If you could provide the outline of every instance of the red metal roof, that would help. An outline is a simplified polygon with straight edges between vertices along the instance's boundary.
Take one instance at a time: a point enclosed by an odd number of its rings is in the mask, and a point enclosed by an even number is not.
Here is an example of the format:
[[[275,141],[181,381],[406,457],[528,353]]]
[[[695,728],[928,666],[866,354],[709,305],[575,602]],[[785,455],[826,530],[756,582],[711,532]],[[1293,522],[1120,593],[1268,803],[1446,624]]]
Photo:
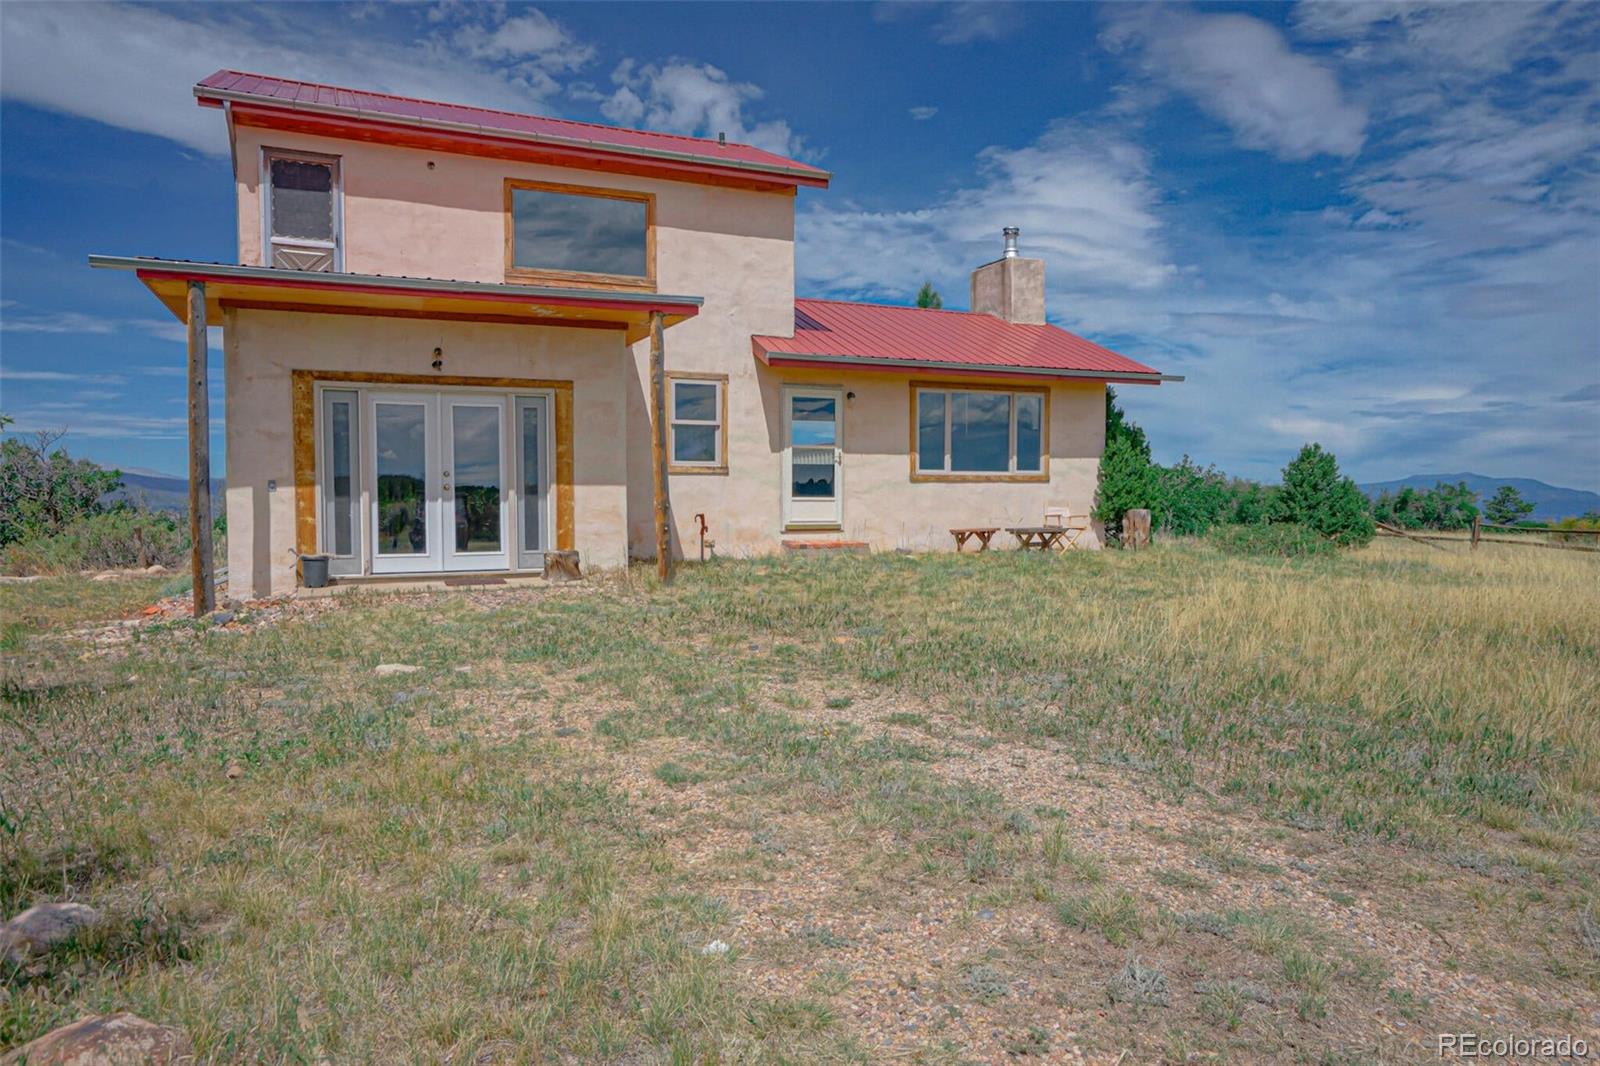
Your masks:
[[[235,104],[335,116],[359,122],[439,129],[489,140],[512,140],[619,155],[688,163],[739,174],[758,175],[789,185],[827,186],[829,172],[746,144],[616,127],[420,99],[222,69],[199,82],[193,91],[202,104],[218,106],[225,100]]]
[[[949,369],[970,374],[1016,375],[1134,381],[1179,380],[1055,326],[1013,324],[988,314],[815,299],[796,299],[794,336],[754,336],[752,340],[757,357],[772,365],[856,365],[862,368]]]

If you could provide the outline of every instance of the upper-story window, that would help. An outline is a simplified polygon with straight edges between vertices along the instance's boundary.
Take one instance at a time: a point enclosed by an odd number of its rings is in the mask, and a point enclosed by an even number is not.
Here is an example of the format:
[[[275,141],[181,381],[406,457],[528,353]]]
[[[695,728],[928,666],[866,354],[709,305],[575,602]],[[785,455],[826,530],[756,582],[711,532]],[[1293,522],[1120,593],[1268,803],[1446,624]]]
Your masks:
[[[342,270],[342,214],[340,200],[339,158],[269,149],[264,154],[264,228],[269,254],[269,265],[282,268],[325,272]]]
[[[644,193],[510,180],[506,184],[507,241],[506,275],[519,280],[568,282],[649,289],[654,286],[654,197]]]

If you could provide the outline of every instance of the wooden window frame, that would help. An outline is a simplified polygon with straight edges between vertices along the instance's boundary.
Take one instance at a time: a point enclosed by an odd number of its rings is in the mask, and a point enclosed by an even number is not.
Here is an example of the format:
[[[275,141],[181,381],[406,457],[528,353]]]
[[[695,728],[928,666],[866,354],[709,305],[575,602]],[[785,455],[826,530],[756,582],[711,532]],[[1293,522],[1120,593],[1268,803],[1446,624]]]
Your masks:
[[[302,238],[276,238],[273,233],[272,214],[272,180],[271,165],[274,160],[287,160],[330,166],[332,179],[332,204],[334,237],[331,246],[333,272],[344,272],[345,255],[343,158],[337,155],[264,145],[260,148],[258,189],[261,208],[261,265],[271,267],[274,260],[273,252],[274,242],[278,241],[289,247],[323,248],[323,242]]]
[[[668,474],[715,475],[728,475],[728,404],[729,378],[727,374],[672,371],[666,374],[667,388]],[[713,463],[680,463],[675,460],[675,437],[678,421],[675,417],[675,390],[678,382],[701,383],[712,383],[717,386],[719,395],[719,416],[717,438],[717,460]],[[693,425],[710,425],[705,422],[686,422]]]
[[[503,201],[505,234],[504,241],[504,259],[505,277],[509,281],[581,287],[654,292],[656,288],[656,197],[654,193],[513,178],[504,181]],[[643,277],[515,266],[515,249],[514,192],[520,189],[639,202],[646,204],[645,261],[646,273]]]
[[[988,482],[1045,483],[1050,481],[1050,389],[1046,387],[994,384],[977,384],[959,381],[913,380],[909,385],[909,457],[910,479],[913,483],[930,482],[976,483]],[[1036,471],[953,472],[921,470],[918,464],[918,397],[924,391],[946,393],[946,438],[945,461],[949,463],[950,406],[948,394],[955,392],[992,392],[1013,395],[1038,395],[1041,399],[1040,450],[1040,469]],[[1013,400],[1008,463],[1014,468],[1016,461],[1016,427],[1015,404]]]

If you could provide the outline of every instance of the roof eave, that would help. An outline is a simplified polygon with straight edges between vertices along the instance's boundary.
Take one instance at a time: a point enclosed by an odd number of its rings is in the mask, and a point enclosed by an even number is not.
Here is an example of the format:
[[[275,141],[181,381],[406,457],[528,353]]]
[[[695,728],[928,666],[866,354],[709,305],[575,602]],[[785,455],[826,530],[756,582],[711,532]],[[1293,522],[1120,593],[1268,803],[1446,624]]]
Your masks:
[[[1185,376],[1164,374],[1157,372],[1109,371],[969,363],[884,357],[846,356],[824,353],[802,353],[767,349],[757,340],[752,340],[756,355],[761,361],[770,365],[809,365],[865,369],[908,370],[1002,377],[1025,377],[1043,379],[1087,380],[1120,383],[1158,385],[1163,382],[1181,382]]]
[[[616,144],[586,139],[534,133],[387,113],[379,115],[351,107],[284,100],[196,85],[193,91],[198,102],[205,106],[219,106],[226,101],[273,110],[285,110],[326,115],[373,125],[391,125],[447,131],[487,140],[509,140],[668,163],[686,163],[779,180],[789,184],[826,188],[831,180],[831,172],[813,168],[788,167],[721,158],[716,156]]]

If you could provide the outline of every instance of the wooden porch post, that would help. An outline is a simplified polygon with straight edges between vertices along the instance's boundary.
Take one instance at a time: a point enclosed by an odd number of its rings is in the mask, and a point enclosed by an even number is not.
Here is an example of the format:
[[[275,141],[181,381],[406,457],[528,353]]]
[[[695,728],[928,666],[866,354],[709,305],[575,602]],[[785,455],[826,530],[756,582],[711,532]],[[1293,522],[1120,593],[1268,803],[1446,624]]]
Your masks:
[[[651,315],[650,352],[650,410],[652,425],[652,457],[655,533],[659,579],[663,583],[671,583],[673,576],[673,563],[671,555],[667,466],[667,434],[666,387],[664,365],[663,312],[655,311]]]
[[[214,609],[212,518],[210,493],[208,359],[205,285],[198,281],[189,281],[187,295],[189,410],[189,507],[193,596],[193,614],[198,617]]]

